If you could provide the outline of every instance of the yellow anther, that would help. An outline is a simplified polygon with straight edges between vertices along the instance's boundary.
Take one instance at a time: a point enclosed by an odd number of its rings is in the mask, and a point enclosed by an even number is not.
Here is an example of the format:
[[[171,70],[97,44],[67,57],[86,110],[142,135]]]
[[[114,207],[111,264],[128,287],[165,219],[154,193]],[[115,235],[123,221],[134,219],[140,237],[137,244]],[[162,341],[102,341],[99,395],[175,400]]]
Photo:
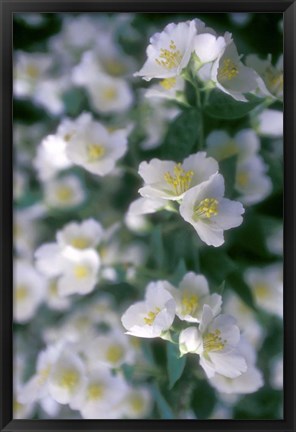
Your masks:
[[[33,65],[34,64],[29,64],[26,69],[27,74],[29,77],[29,78],[33,80],[38,78],[40,74],[40,71],[37,66]]]
[[[218,76],[219,81],[228,80],[230,80],[237,76],[239,72],[239,70],[237,66],[231,59],[227,58],[228,59],[224,59],[221,66],[219,67]]]
[[[204,198],[198,205],[194,207],[193,220],[196,221],[200,219],[201,218],[210,218],[218,215],[218,200],[214,198]]]
[[[228,158],[237,154],[238,152],[238,148],[236,142],[233,140],[231,140],[229,141],[219,148],[216,149],[217,154],[214,157],[218,160],[222,160]]]
[[[124,353],[124,349],[119,345],[117,345],[113,344],[115,345],[110,345],[106,353],[106,358],[108,362],[115,364],[123,358]]]
[[[272,94],[282,93],[283,91],[283,73],[277,70],[273,67],[271,65],[265,72],[264,77],[267,87]]]
[[[97,161],[103,157],[105,153],[105,149],[103,145],[91,143],[91,144],[88,145],[87,150],[89,162],[93,162]]]
[[[264,299],[268,297],[269,293],[269,289],[267,284],[265,283],[258,283],[254,285],[255,296],[259,299]]]
[[[189,189],[194,173],[192,170],[190,170],[186,172],[183,168],[180,162],[173,169],[174,173],[173,175],[169,172],[164,173],[164,178],[167,184],[173,187],[174,192],[177,196],[185,192]]]
[[[145,325],[146,324],[151,326],[153,324],[156,317],[160,311],[160,309],[158,308],[156,308],[155,312],[151,311],[148,312],[147,317],[144,318]]]
[[[69,186],[63,185],[64,186],[59,186],[56,191],[56,195],[59,200],[63,202],[68,202],[72,200],[74,194],[73,190]]]
[[[173,88],[174,86],[175,88],[176,83],[176,79],[174,76],[173,78],[169,78],[161,80],[160,83],[160,84],[165,90],[169,90]]]
[[[107,101],[112,101],[116,99],[118,94],[117,89],[113,87],[110,86],[105,88],[102,93],[103,94],[103,98]]]
[[[198,306],[198,296],[194,295],[185,295],[182,299],[182,314],[185,315],[192,315],[195,311]]]
[[[106,72],[110,75],[115,76],[121,75],[126,72],[126,68],[124,64],[115,59],[110,58],[108,59],[103,60],[103,66]]]
[[[246,172],[239,172],[236,177],[236,181],[238,186],[243,187],[247,186],[247,185],[249,181],[249,174]]]
[[[28,288],[24,285],[19,285],[18,287],[17,285],[15,296],[16,301],[21,301],[25,300],[28,296],[29,295]]]
[[[76,265],[74,269],[74,274],[77,279],[82,279],[88,276],[90,272],[88,267],[84,265]]]
[[[74,388],[77,384],[79,380],[79,376],[77,372],[73,370],[65,370],[61,377],[59,381],[59,385],[64,388],[70,390],[70,391],[74,389]]]
[[[161,48],[159,57],[155,59],[155,60],[158,65],[170,70],[175,68],[178,67],[182,59],[182,57],[181,53],[177,48],[173,40],[170,41],[169,49],[167,49]]]
[[[144,408],[144,402],[140,395],[138,394],[134,394],[136,395],[131,395],[129,398],[129,402],[131,407],[135,413],[141,413]]]
[[[87,393],[87,399],[90,400],[97,400],[102,399],[104,392],[104,387],[102,384],[98,384],[92,384],[88,386]]]
[[[227,342],[226,340],[222,340],[221,335],[221,331],[217,329],[214,332],[208,333],[204,336],[203,341],[203,347],[205,352],[217,351],[221,351],[224,347]]]
[[[85,249],[89,247],[90,245],[90,239],[89,239],[85,237],[77,237],[72,239],[71,244],[74,248],[81,249]]]

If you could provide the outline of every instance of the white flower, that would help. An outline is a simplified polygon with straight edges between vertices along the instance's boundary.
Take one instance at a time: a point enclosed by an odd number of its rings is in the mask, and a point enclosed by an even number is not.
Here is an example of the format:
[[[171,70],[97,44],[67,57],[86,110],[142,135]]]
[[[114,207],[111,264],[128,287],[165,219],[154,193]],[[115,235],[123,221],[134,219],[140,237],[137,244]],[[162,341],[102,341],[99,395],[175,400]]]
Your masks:
[[[127,334],[139,337],[149,338],[160,337],[171,327],[175,316],[175,310],[176,306],[173,298],[166,288],[168,283],[163,281],[159,281],[148,284],[144,301],[138,302],[129,307],[123,315],[121,319],[123,325],[128,331],[125,333]]]
[[[177,99],[181,98],[182,100],[182,95],[185,89],[185,80],[179,76],[177,77],[167,78],[160,81],[159,83],[152,86],[144,93],[147,98],[156,98],[173,99]]]
[[[270,109],[266,109],[259,114],[256,118],[256,122],[259,123],[254,125],[256,129],[260,135],[274,138],[283,136],[283,112],[281,111]]]
[[[228,394],[246,394],[253,393],[263,386],[263,375],[261,371],[255,366],[256,354],[253,347],[245,340],[241,338],[239,346],[239,350],[244,356],[246,360],[247,366],[247,370],[237,377],[232,379],[219,374],[215,374],[210,380],[210,384],[214,387],[220,392]]]
[[[38,104],[39,104],[55,116],[62,115],[65,109],[64,102],[62,97],[64,92],[69,88],[69,82],[64,77],[60,78],[44,79],[37,83],[33,100]]]
[[[143,187],[138,190],[142,197],[154,200],[172,200],[179,201],[189,189],[209,179],[211,175],[218,171],[218,163],[212,158],[208,158],[205,152],[199,152],[189,156],[181,163],[176,163],[172,161],[162,161],[158,159],[152,159],[149,163],[144,161],[139,166],[139,173],[145,183]]]
[[[259,94],[266,96],[272,96],[282,100],[283,97],[283,57],[281,54],[275,67],[271,62],[271,55],[265,60],[260,59],[258,55],[252,54],[247,56],[246,60],[246,64],[250,67],[254,69],[258,74],[258,79]]]
[[[251,268],[247,270],[244,276],[247,283],[250,287],[257,305],[268,312],[278,315],[279,317],[283,317],[283,268],[282,264],[274,264],[263,268]]]
[[[84,364],[78,355],[70,350],[68,349],[63,351],[51,369],[48,385],[49,392],[52,398],[61,404],[69,404],[86,385],[86,374]]]
[[[68,309],[71,305],[71,300],[67,297],[62,297],[59,295],[58,284],[58,278],[51,278],[47,280],[47,291],[46,302],[49,308],[56,310],[61,311]]]
[[[66,209],[75,207],[83,203],[85,199],[85,192],[81,183],[77,176],[72,174],[68,174],[60,178],[51,180],[45,183],[44,188],[44,199],[46,204],[51,207],[62,209]]]
[[[16,260],[14,267],[14,306],[13,308],[14,320],[19,323],[24,323],[30,320],[34,315],[38,307],[43,301],[45,297],[45,280],[28,261],[22,260]]]
[[[235,188],[240,194],[240,200],[243,204],[248,205],[254,204],[263,200],[271,193],[272,189],[272,183],[269,177],[264,173],[267,171],[267,167],[259,155],[253,155],[247,159],[242,162],[238,162],[237,167],[236,173]]]
[[[103,229],[100,223],[95,220],[91,218],[78,223],[76,222],[71,222],[64,226],[62,230],[58,231],[56,235],[57,243],[62,247],[71,246],[75,248],[80,250],[96,248],[98,244],[99,244],[103,237]]]
[[[123,404],[123,411],[125,416],[132,419],[144,418],[148,416],[151,410],[152,406],[152,397],[150,392],[148,388],[142,387],[135,388],[129,388],[127,394],[124,399]]]
[[[154,213],[159,210],[165,208],[167,204],[167,200],[157,199],[142,198],[138,198],[130,204],[127,215],[137,216]]]
[[[282,390],[283,388],[283,372],[284,367],[283,362],[283,357],[281,356],[277,357],[271,362],[270,381],[272,387],[277,390]]]
[[[208,32],[206,31],[211,29],[205,29],[202,33],[195,36],[194,43],[194,51],[197,56],[200,63],[201,64],[212,62],[222,55],[229,41],[228,39],[230,34],[226,33],[224,37],[221,36],[217,37],[214,31]]]
[[[210,295],[208,283],[206,279],[203,275],[200,275],[190,272],[185,275],[180,283],[178,288],[173,287],[169,289],[175,300],[176,304],[176,315],[182,320],[190,322],[200,322],[201,317],[204,304],[208,304],[211,308],[214,314],[217,315],[221,309],[222,299],[220,295],[216,294]]]
[[[142,76],[145,80],[149,81],[153,78],[172,78],[180,75],[183,69],[188,65],[194,46],[193,44],[196,33],[196,25],[195,21],[189,21],[176,24],[172,23],[168,24],[161,33],[154,34],[150,39],[150,44],[147,49],[146,53],[148,58],[140,71],[134,74],[136,76]]]
[[[235,134],[232,138],[225,130],[215,130],[210,133],[206,139],[206,143],[208,154],[214,158],[218,161],[237,155],[239,161],[242,161],[251,156],[257,153],[260,147],[260,142],[258,137],[256,133],[251,129],[244,129]]]
[[[229,378],[235,378],[247,370],[247,365],[245,360],[237,348],[240,338],[239,328],[235,325],[236,321],[234,318],[228,315],[222,315],[214,316],[210,307],[205,305],[203,311],[201,322],[199,328],[193,327],[185,330],[180,333],[180,352],[192,352],[200,355],[200,364],[210,379],[217,373]]]
[[[270,252],[274,254],[282,256],[283,254],[283,226],[280,226],[275,229],[272,233],[266,240],[267,247]]]
[[[66,152],[69,159],[76,164],[83,167],[92,173],[103,176],[114,170],[116,161],[122,157],[127,152],[127,131],[123,129],[112,132],[110,132],[99,122],[93,121],[87,128],[79,130],[76,133],[70,140],[67,145]]]
[[[223,231],[239,226],[242,222],[242,216],[244,209],[241,203],[223,198],[224,192],[224,179],[220,174],[216,173],[210,177],[210,179],[192,188],[185,193],[179,210],[182,217],[193,226],[202,241],[209,245],[219,246],[224,243]]]

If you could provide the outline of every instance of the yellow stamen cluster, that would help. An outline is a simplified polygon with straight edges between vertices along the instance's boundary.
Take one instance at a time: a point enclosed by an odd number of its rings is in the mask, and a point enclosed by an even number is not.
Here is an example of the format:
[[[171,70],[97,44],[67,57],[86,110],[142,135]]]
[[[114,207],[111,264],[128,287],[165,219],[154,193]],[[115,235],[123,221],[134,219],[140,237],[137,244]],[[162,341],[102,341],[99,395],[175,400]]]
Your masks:
[[[75,266],[74,270],[74,274],[77,279],[82,279],[87,277],[88,276],[90,272],[88,267],[87,266],[78,264],[78,265]]]
[[[129,402],[131,407],[135,413],[140,413],[143,411],[144,407],[144,402],[142,398],[141,398],[139,394],[135,395],[131,395],[129,398]]]
[[[272,67],[269,67],[265,72],[264,76],[266,84],[268,88],[272,94],[282,93],[283,91],[283,73],[279,71]]]
[[[179,195],[185,192],[189,189],[194,173],[192,170],[190,170],[186,172],[182,167],[181,163],[179,163],[174,167],[173,172],[174,170],[174,175],[173,175],[169,172],[164,173],[164,178],[167,184],[173,187],[174,191],[176,195]]]
[[[228,58],[223,60],[222,64],[219,68],[218,75],[218,80],[221,81],[226,80],[230,80],[237,76],[239,72],[239,70],[237,66],[231,59]]]
[[[90,400],[95,400],[102,399],[104,392],[104,387],[102,384],[98,384],[92,384],[88,386],[87,393],[87,399]]]
[[[26,69],[26,72],[29,77],[29,78],[33,80],[38,78],[40,74],[40,71],[37,66],[33,65],[34,64],[29,64]]]
[[[65,370],[61,377],[59,381],[59,385],[63,388],[65,388],[71,391],[77,385],[79,380],[79,376],[77,372],[74,370]]]
[[[249,181],[249,174],[246,172],[239,172],[236,177],[236,181],[238,185],[238,186],[243,187],[247,186],[247,185]]]
[[[227,342],[226,340],[222,340],[221,335],[221,331],[217,328],[214,332],[208,333],[204,336],[203,341],[203,347],[205,352],[217,351],[221,351],[224,347]]]
[[[74,194],[73,189],[68,186],[65,185],[58,187],[56,191],[56,195],[58,199],[59,200],[63,202],[70,202],[73,198]]]
[[[198,297],[195,295],[185,295],[182,299],[182,314],[185,315],[192,315],[195,311],[198,305]]]
[[[49,364],[48,366],[42,369],[38,372],[38,383],[41,385],[43,385],[46,381],[48,377],[51,370],[51,366]]]
[[[21,301],[25,300],[28,296],[29,292],[28,293],[28,288],[24,285],[19,285],[18,287],[17,285],[15,296],[16,301]]]
[[[71,244],[74,248],[81,249],[85,249],[89,247],[90,245],[90,239],[89,239],[85,237],[77,237],[72,239]]]
[[[117,345],[113,344],[115,345],[110,345],[106,353],[106,358],[108,362],[115,364],[123,358],[124,353],[124,349],[119,345]]]
[[[218,200],[214,198],[204,198],[198,205],[194,207],[193,220],[196,221],[201,218],[210,218],[218,215]]]
[[[103,60],[103,65],[106,72],[111,75],[114,76],[122,75],[126,70],[125,65],[119,61],[115,59],[109,58],[110,59]]]
[[[54,296],[56,296],[58,292],[57,283],[57,279],[52,280],[49,284],[49,285],[48,289],[50,294]]]
[[[161,48],[159,57],[155,59],[155,60],[158,65],[170,70],[175,68],[178,67],[182,59],[182,57],[181,53],[177,48],[173,40],[170,41],[169,49],[167,49]]]
[[[170,78],[164,79],[160,81],[160,85],[166,90],[169,90],[173,88],[174,86],[175,88],[176,83],[176,79],[177,78],[174,77]]]
[[[88,145],[87,150],[89,161],[90,162],[94,162],[102,158],[103,157],[105,153],[105,149],[103,145],[91,143],[91,144]]]
[[[265,283],[258,283],[254,286],[255,294],[256,298],[261,299],[265,299],[267,296],[268,298],[269,292],[268,285]]]
[[[153,324],[156,317],[160,311],[160,308],[156,308],[155,312],[152,311],[148,312],[147,317],[144,318],[145,325],[146,324],[150,326]]]
[[[113,87],[109,86],[111,87],[107,87],[102,91],[104,100],[108,101],[112,101],[116,99],[118,94],[117,89]]]

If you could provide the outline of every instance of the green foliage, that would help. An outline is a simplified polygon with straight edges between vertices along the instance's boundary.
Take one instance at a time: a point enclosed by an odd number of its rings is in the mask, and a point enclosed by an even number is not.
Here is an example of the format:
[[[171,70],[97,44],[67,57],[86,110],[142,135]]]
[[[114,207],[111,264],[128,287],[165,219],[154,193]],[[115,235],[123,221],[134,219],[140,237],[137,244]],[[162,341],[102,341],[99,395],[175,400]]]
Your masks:
[[[167,343],[166,347],[167,361],[167,365],[169,384],[169,389],[172,389],[177,381],[180,379],[184,370],[186,362],[186,356],[180,357],[179,345],[177,344]]]
[[[226,196],[230,199],[234,198],[235,192],[234,188],[236,176],[237,156],[232,156],[232,157],[222,160],[219,164],[219,169],[224,178],[225,184],[225,196]]]
[[[210,95],[208,99],[207,104],[205,108],[205,113],[210,116],[215,118],[229,120],[237,119],[245,116],[257,106],[262,103],[262,99],[251,95],[247,96],[248,102],[243,102],[237,101],[230,96],[224,93],[219,90],[213,90]]]
[[[216,399],[215,392],[205,379],[197,380],[194,391],[193,390],[191,404],[192,408],[198,419],[208,419],[212,412],[216,403]]]
[[[162,394],[158,386],[156,384],[151,387],[153,397],[157,406],[160,416],[161,419],[173,419],[174,415],[172,410],[170,406]]]

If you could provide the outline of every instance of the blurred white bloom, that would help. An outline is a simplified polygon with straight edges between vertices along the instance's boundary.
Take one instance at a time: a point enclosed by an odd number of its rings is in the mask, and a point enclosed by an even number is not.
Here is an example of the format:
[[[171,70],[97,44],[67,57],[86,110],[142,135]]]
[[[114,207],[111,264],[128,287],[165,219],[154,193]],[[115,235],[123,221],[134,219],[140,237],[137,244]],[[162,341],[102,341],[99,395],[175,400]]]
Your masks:
[[[235,12],[233,13],[229,13],[228,15],[232,23],[236,24],[239,27],[244,27],[250,22],[252,18],[252,14],[243,12],[239,13],[240,12]]]
[[[189,156],[181,163],[176,163],[172,161],[164,161],[157,159],[153,159],[149,162],[141,162],[139,166],[139,175],[144,179],[144,186],[138,190],[142,197],[154,200],[172,200],[177,201],[181,200],[186,192],[191,188],[209,179],[211,175],[218,171],[218,163],[212,158],[208,158],[205,152],[199,152]]]
[[[45,280],[28,261],[22,260],[16,260],[14,264],[14,286],[13,309],[14,320],[19,323],[24,323],[30,320],[34,315],[38,307],[43,301],[45,297]]]
[[[208,154],[214,158],[218,161],[237,155],[239,161],[242,161],[258,152],[260,148],[260,141],[256,133],[251,129],[242,129],[232,137],[224,130],[215,130],[210,133],[206,139],[206,143]]]
[[[47,78],[37,83],[34,96],[34,101],[39,104],[46,109],[53,115],[57,116],[62,115],[65,109],[64,102],[62,98],[65,91],[69,88],[69,84],[68,80],[63,79],[59,78]]]
[[[200,364],[205,371],[208,378],[212,378],[217,373],[229,378],[235,378],[239,376],[247,370],[247,365],[245,360],[238,349],[238,345],[240,340],[240,334],[239,329],[236,324],[236,320],[231,316],[227,315],[222,315],[214,316],[210,307],[205,305],[203,311],[201,322],[199,328],[195,327],[191,327],[185,330],[180,333],[180,352],[192,352],[200,355]]]
[[[191,322],[200,322],[204,304],[210,305],[214,315],[220,314],[222,299],[220,295],[216,294],[210,294],[207,279],[202,275],[200,275],[190,272],[184,276],[179,285],[178,288],[171,287],[169,290],[176,302],[176,314],[179,319]]]
[[[50,56],[45,54],[37,53],[30,53],[18,51],[15,55],[14,64],[14,92],[15,96],[20,97],[24,97],[33,96],[35,92],[36,85],[44,79],[45,75],[49,69],[52,65],[52,60]]]
[[[34,214],[36,206],[32,206],[21,210],[15,210],[13,217],[13,243],[16,253],[21,257],[26,258],[30,258],[33,254],[33,249],[35,245],[37,238],[38,233],[36,229],[38,225],[38,215]]]
[[[258,133],[263,136],[272,137],[283,137],[283,112],[281,111],[270,109],[266,109],[259,114],[256,118],[256,122],[259,123],[254,125]]]
[[[69,159],[74,163],[83,167],[92,173],[103,176],[111,172],[115,167],[116,161],[122,157],[127,152],[127,131],[123,129],[112,132],[109,132],[100,122],[92,121],[87,128],[78,130],[74,136],[70,140],[67,145],[66,152]]]
[[[247,66],[252,68],[259,74],[257,79],[259,90],[259,94],[266,96],[272,96],[282,100],[283,97],[283,56],[281,55],[278,60],[277,64],[274,67],[271,62],[271,55],[265,60],[260,59],[258,55],[252,54],[247,56],[246,61]]]
[[[223,198],[225,188],[223,177],[217,173],[210,177],[210,179],[188,190],[184,196],[179,211],[184,220],[190,223],[194,228],[199,236],[207,245],[211,245],[217,247],[224,243],[224,231],[238,226],[243,222],[242,216],[244,209],[241,203]]]
[[[268,168],[261,157],[258,155],[254,155],[241,162],[238,162],[237,166],[235,184],[235,188],[240,194],[239,198],[242,203],[246,205],[251,205],[259,202],[265,199],[272,191],[272,183],[270,178],[265,174]]]
[[[124,217],[124,220],[125,224],[129,230],[137,234],[146,233],[150,230],[151,226],[148,220],[145,216],[141,215],[134,215],[130,213],[126,213]]]
[[[244,276],[247,284],[249,285],[252,291],[256,304],[263,309],[270,313],[278,315],[279,317],[283,317],[283,267],[281,263],[277,263],[261,268],[251,268],[246,271]]]
[[[280,226],[273,231],[273,232],[266,240],[267,247],[270,252],[274,254],[282,256],[283,254],[283,226]]]
[[[255,365],[256,358],[256,354],[254,348],[244,339],[242,337],[238,346],[240,351],[243,355],[246,361],[247,365],[247,370],[239,376],[235,378],[229,378],[219,374],[215,374],[210,380],[210,384],[220,392],[228,394],[247,394],[255,392],[263,386],[263,374]]]
[[[52,368],[50,374],[48,384],[49,392],[52,398],[61,404],[67,404],[77,397],[78,393],[84,389],[86,385],[86,374],[84,364],[78,355],[70,350],[67,349],[62,352]]]
[[[42,26],[45,22],[46,17],[44,14],[40,13],[29,13],[27,12],[23,14],[18,15],[20,16],[23,21],[27,22],[25,23],[32,27],[37,27]]]
[[[137,419],[144,418],[148,416],[150,412],[152,407],[152,403],[153,403],[151,394],[147,388],[143,387],[138,387],[136,388],[129,388],[127,394],[124,399],[122,408],[125,416],[131,419]]]
[[[121,319],[123,325],[127,331],[126,334],[147,338],[162,337],[163,334],[168,331],[174,321],[176,304],[172,296],[166,288],[169,284],[166,281],[150,282],[146,289],[145,301],[138,302],[129,307],[123,315]]]
[[[146,98],[152,98],[177,99],[177,101],[180,97],[182,101],[182,95],[185,89],[185,80],[179,76],[175,78],[167,78],[160,81],[159,83],[149,87],[145,94]]]
[[[60,178],[54,179],[49,181],[44,184],[44,199],[46,204],[50,207],[61,209],[66,209],[75,207],[83,203],[86,197],[86,195],[80,180],[77,176],[72,174],[68,174]]]
[[[140,216],[146,214],[150,214],[162,209],[166,207],[167,203],[167,201],[162,199],[152,199],[154,200],[147,198],[138,198],[130,204],[127,215],[136,216]]]
[[[20,170],[14,170],[13,177],[13,199],[16,200],[21,199],[24,194],[27,184],[27,177],[26,173]]]
[[[47,293],[46,298],[45,300],[49,308],[56,310],[61,311],[68,309],[71,305],[71,300],[67,297],[61,297],[59,293],[58,286],[58,278],[52,278],[47,280]]]
[[[160,78],[164,79],[169,78],[173,78],[180,75],[182,71],[188,64],[194,47],[193,43],[197,30],[197,26],[194,20],[176,24],[171,23],[166,26],[162,32],[154,34],[150,39],[150,44],[147,49],[147,59],[140,71],[134,74],[134,76],[140,76],[149,81],[153,78]]]
[[[71,222],[64,226],[62,230],[58,231],[56,235],[57,243],[62,247],[71,246],[76,249],[82,250],[87,249],[95,249],[102,239],[104,234],[103,229],[100,223],[95,220],[91,218],[78,223],[76,222]]]
[[[270,378],[270,383],[273,388],[277,390],[282,390],[283,388],[283,372],[284,367],[283,362],[283,356],[279,357],[274,358],[271,363]]]

